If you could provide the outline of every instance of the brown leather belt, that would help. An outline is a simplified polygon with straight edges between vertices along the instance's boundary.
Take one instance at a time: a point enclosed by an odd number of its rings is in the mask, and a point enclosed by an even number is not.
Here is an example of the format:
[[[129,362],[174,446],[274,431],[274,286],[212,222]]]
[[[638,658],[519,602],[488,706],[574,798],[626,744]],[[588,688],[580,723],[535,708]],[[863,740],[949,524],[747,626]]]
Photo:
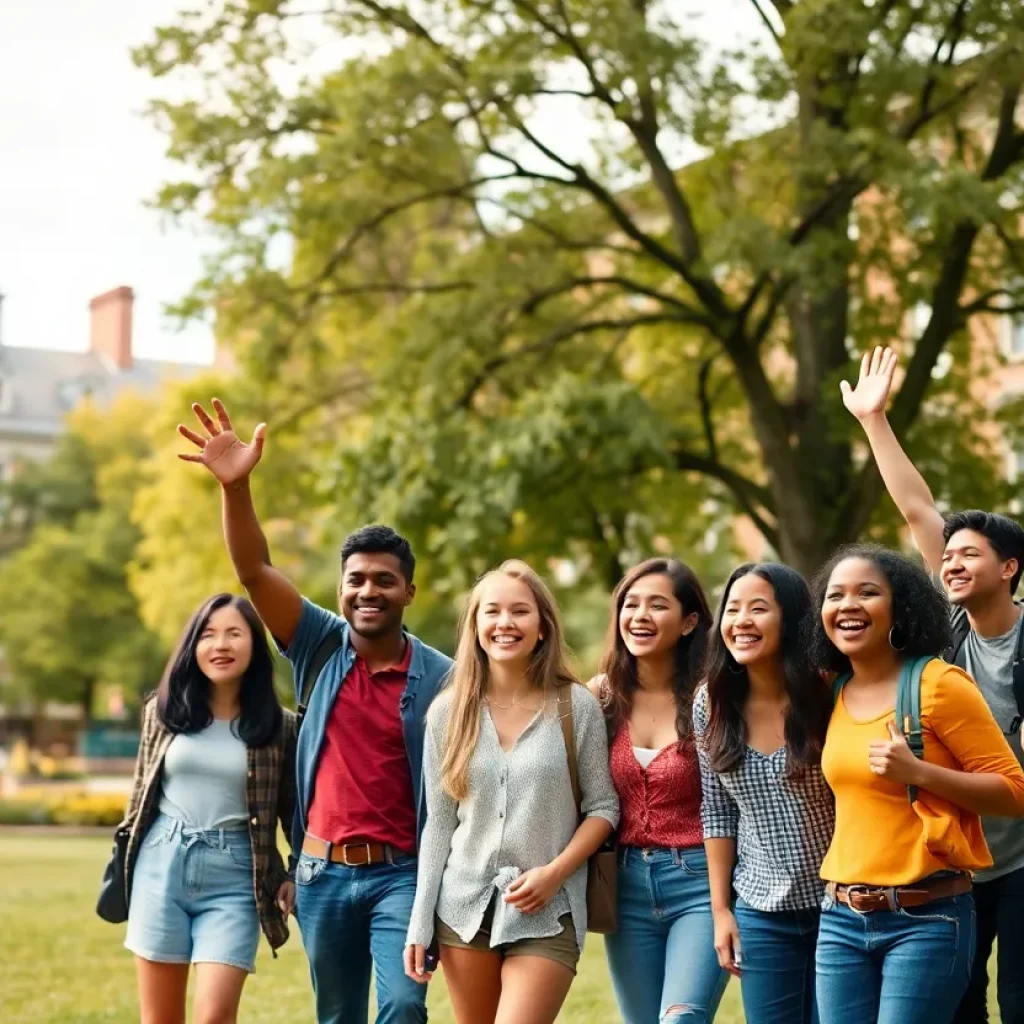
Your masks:
[[[883,910],[894,912],[901,908],[911,908],[921,906],[934,901],[968,893],[972,890],[972,881],[969,875],[958,875],[945,878],[922,881],[910,886],[900,887],[881,887],[855,884],[847,885],[830,882],[826,887],[827,894],[836,901],[859,913],[870,913]]]
[[[400,852],[388,844],[372,843],[340,844],[336,845],[309,834],[305,835],[302,846],[302,852],[314,857],[351,867],[358,867],[384,863],[393,863],[395,855]]]

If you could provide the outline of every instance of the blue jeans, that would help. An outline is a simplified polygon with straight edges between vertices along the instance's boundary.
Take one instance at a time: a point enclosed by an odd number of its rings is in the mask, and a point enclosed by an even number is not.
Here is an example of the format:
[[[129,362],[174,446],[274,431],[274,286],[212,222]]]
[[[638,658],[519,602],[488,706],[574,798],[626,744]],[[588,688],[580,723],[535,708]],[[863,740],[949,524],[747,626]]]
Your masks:
[[[427,1021],[426,988],[406,977],[403,965],[404,946],[416,888],[416,858],[402,856],[392,864],[350,867],[302,854],[296,867],[296,914],[309,961],[319,1024],[367,1024],[371,968],[375,974],[379,1024],[423,1024]]]
[[[815,954],[818,935],[820,913],[817,909],[773,912],[762,912],[737,899],[735,914],[740,934],[741,958],[741,990],[747,1024],[818,1024],[815,999]]]
[[[618,931],[606,937],[606,947],[617,1000],[626,1024],[706,1024],[713,1020],[729,976],[717,965],[706,856],[703,847],[680,849],[623,847],[620,851],[618,881]]]
[[[822,1024],[949,1024],[966,989],[975,953],[975,909],[972,895],[964,894],[913,908],[860,914],[826,897],[821,920],[817,952],[817,1000]]]

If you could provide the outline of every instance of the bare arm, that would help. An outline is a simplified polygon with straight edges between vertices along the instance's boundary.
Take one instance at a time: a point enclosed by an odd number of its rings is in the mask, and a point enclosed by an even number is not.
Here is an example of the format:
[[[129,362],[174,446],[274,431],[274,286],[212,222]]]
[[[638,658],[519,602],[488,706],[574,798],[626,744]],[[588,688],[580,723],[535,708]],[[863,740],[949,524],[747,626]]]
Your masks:
[[[885,408],[898,358],[891,349],[876,348],[873,353],[864,355],[857,387],[853,390],[845,380],[841,385],[844,402],[863,427],[880,474],[889,494],[909,526],[928,567],[934,572],[940,570],[945,543],[943,534],[944,522],[926,482],[902,448],[886,417]]]
[[[291,643],[302,613],[302,602],[300,593],[287,577],[271,565],[268,545],[253,505],[248,476],[236,482],[222,487],[222,518],[225,541],[238,578],[248,593],[258,613],[274,638],[286,647]]]
[[[302,614],[302,598],[294,585],[270,563],[269,549],[252,501],[249,479],[262,454],[266,429],[264,423],[257,426],[251,443],[245,444],[235,434],[226,409],[218,399],[213,399],[213,407],[217,417],[216,423],[198,403],[192,407],[203,430],[203,435],[179,425],[179,433],[200,448],[199,454],[179,455],[182,460],[204,465],[222,486],[222,518],[225,541],[238,578],[247,591],[262,620],[275,638],[286,647],[291,643]]]

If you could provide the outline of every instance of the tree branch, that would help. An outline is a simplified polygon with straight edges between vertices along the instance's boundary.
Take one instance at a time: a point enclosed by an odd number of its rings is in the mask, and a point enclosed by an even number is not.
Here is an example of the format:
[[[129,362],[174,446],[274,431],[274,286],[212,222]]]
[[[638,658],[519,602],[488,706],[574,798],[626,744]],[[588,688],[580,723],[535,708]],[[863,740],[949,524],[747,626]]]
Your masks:
[[[714,353],[702,361],[698,374],[698,401],[705,440],[709,456],[714,462],[720,462],[714,427],[712,404],[708,391],[708,385],[710,373],[718,353]]]
[[[718,480],[727,488],[740,508],[754,523],[757,528],[771,545],[778,550],[781,545],[777,525],[771,522],[762,511],[756,507],[752,495],[762,495],[766,498],[770,498],[761,487],[741,474],[713,459],[682,448],[677,448],[673,454],[674,462],[678,470],[696,472]],[[766,509],[770,507],[768,502],[762,502]]]
[[[518,348],[486,360],[454,403],[455,408],[465,408],[470,404],[479,389],[495,371],[513,361],[518,361],[527,356],[547,355],[559,345],[580,335],[610,330],[631,330],[637,327],[673,322],[689,322],[682,315],[662,312],[620,318],[602,318],[563,325],[535,341]]]
[[[561,283],[535,293],[522,305],[522,312],[533,315],[544,302],[572,291],[577,288],[614,285],[626,292],[646,296],[656,301],[676,308],[692,323],[710,327],[712,323],[707,316],[677,297],[642,284],[624,275],[609,275],[605,276],[575,276]]]
[[[767,13],[762,6],[759,0],[751,0],[751,2],[764,25],[777,45],[781,47],[782,41],[782,37],[777,31]]]

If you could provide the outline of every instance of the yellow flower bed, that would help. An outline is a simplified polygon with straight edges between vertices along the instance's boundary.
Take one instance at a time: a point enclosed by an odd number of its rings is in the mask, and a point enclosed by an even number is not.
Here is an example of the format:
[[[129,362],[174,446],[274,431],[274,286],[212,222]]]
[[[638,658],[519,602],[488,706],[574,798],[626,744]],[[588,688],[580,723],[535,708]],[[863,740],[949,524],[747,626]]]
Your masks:
[[[23,792],[11,798],[0,801],[0,824],[51,824],[89,826],[116,826],[123,819],[127,800],[127,794],[90,794],[82,792],[68,792],[46,796],[37,789],[33,792]]]

